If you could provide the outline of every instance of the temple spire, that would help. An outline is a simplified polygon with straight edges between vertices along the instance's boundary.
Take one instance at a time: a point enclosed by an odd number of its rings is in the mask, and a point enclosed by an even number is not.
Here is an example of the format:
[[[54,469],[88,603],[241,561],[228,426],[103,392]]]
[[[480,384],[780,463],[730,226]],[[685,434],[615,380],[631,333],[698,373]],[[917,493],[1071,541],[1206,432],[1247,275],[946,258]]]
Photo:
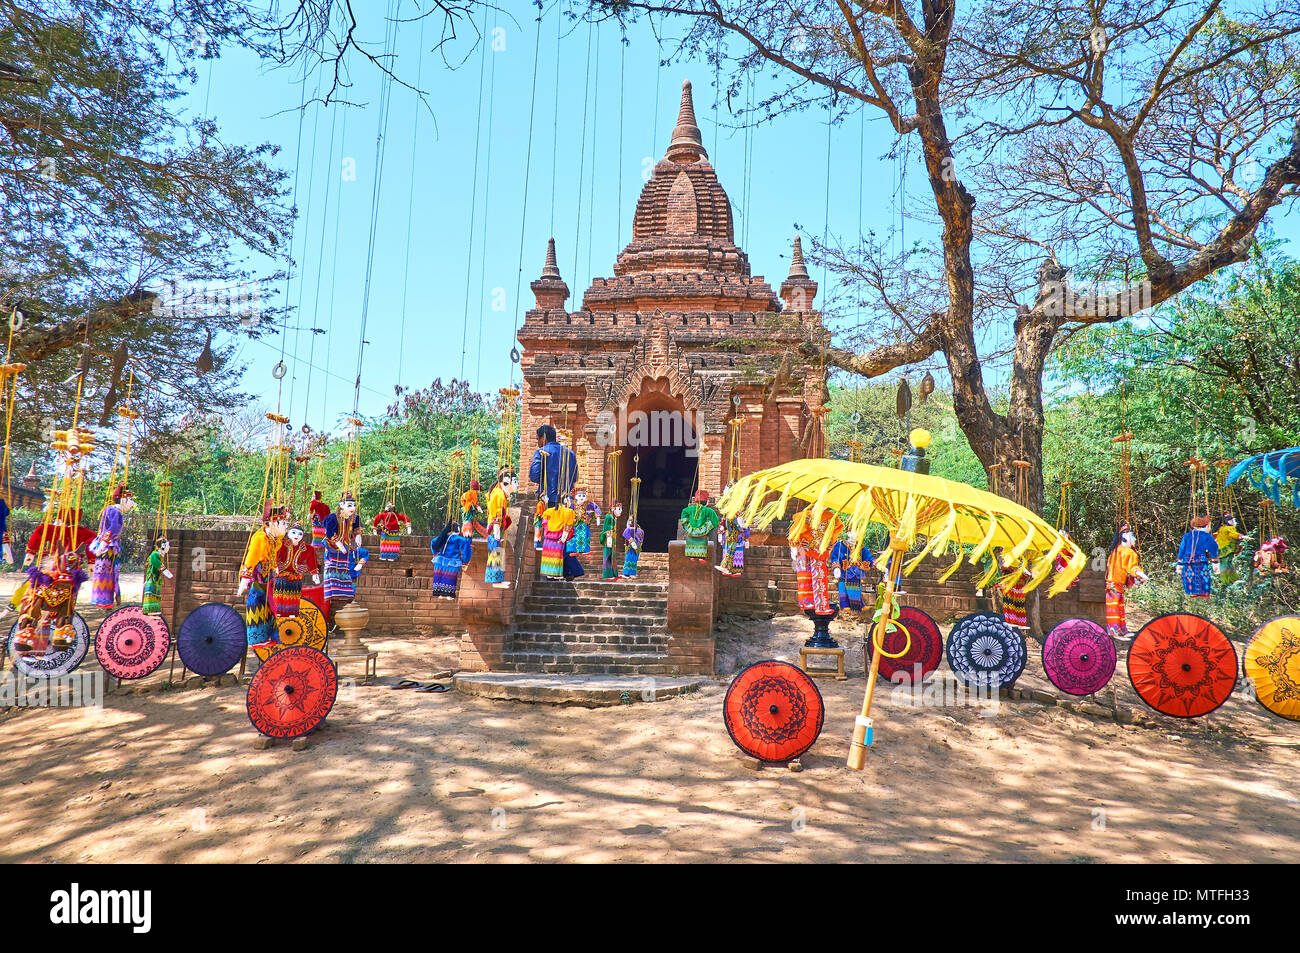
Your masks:
[[[548,241],[545,263],[540,277],[529,285],[535,296],[537,309],[544,310],[562,309],[569,295],[569,288],[563,280],[558,267],[556,252],[555,240],[552,236]]]
[[[800,236],[796,235],[793,241],[791,260],[791,265],[788,278],[809,278],[809,274],[806,268],[803,256]]]
[[[706,159],[708,155],[703,145],[700,130],[696,122],[690,80],[683,80],[682,93],[677,123],[673,130],[669,145],[665,157],[669,160],[682,163],[696,162],[702,159]]]
[[[556,253],[555,239],[552,237],[548,239],[547,252],[544,267],[542,273],[542,278],[562,278],[559,271]]]

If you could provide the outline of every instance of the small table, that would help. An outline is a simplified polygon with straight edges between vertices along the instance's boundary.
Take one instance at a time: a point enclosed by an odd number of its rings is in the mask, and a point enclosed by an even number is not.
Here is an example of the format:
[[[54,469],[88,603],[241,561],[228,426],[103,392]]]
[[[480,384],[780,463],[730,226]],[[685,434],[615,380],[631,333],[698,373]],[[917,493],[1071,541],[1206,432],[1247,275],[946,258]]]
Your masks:
[[[818,647],[805,645],[800,647],[800,659],[799,666],[805,673],[811,676],[832,676],[837,680],[847,680],[844,658],[845,651],[843,647]],[[809,669],[807,661],[809,655],[818,656],[830,656],[836,660],[836,669],[815,668]]]
[[[343,663],[360,661],[364,663],[364,672],[363,683],[367,681],[372,677],[377,677],[377,658],[379,650],[370,649],[363,654],[349,654],[343,655],[336,653],[331,656],[337,667]]]

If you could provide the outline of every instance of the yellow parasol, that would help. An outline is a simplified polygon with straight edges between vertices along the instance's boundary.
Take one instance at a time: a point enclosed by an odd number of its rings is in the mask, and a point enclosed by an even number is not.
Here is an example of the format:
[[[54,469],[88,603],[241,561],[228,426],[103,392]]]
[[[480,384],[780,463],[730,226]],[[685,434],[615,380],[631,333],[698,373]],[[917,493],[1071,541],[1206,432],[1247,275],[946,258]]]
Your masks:
[[[1300,616],[1291,615],[1274,619],[1258,629],[1247,646],[1243,662],[1244,673],[1253,682],[1257,699],[1269,710],[1287,719],[1300,721]]]
[[[747,524],[761,530],[783,516],[792,498],[810,503],[805,519],[817,527],[826,511],[838,514],[846,527],[854,555],[860,554],[870,524],[887,527],[891,543],[875,564],[883,571],[924,539],[919,552],[903,569],[910,574],[925,556],[938,556],[953,548],[957,557],[939,581],[950,577],[966,558],[974,565],[992,548],[1004,548],[1008,559],[1029,558],[1032,568],[1026,591],[1034,589],[1052,573],[1057,556],[1065,556],[1065,566],[1056,574],[1049,596],[1063,591],[1083,569],[1087,557],[1077,545],[1025,507],[974,487],[925,474],[839,460],[802,459],[745,476],[723,496],[720,509],[728,519],[744,512]],[[869,744],[870,708],[885,632],[892,615],[896,572],[886,572],[885,603],[873,633],[874,652],[861,714],[856,721],[848,766],[861,771],[865,761],[865,744]],[[823,552],[835,543],[830,528],[812,543]],[[962,546],[974,546],[968,558]]]

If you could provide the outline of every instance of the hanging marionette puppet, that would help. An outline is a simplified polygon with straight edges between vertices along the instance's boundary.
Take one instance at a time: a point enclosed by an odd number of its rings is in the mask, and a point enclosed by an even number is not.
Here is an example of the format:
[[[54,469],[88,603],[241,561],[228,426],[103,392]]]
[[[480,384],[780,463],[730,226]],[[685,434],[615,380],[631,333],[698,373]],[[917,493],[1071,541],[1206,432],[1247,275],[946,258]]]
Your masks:
[[[449,522],[442,533],[431,541],[432,562],[433,566],[432,593],[436,598],[452,600],[456,598],[461,574],[465,565],[469,563],[472,557],[472,541],[460,532],[454,522]]]
[[[240,569],[237,596],[246,598],[245,624],[248,645],[254,649],[268,649],[280,641],[271,603],[275,582],[276,555],[288,528],[288,519],[285,507],[276,505],[268,501],[263,510],[262,527],[250,538]]]
[[[272,595],[272,613],[278,618],[298,616],[304,577],[310,573],[314,585],[320,585],[319,566],[313,546],[306,539],[303,527],[295,521],[288,529],[276,552],[274,589]]]
[[[311,546],[315,549],[318,562],[324,562],[326,544],[326,536],[325,523],[330,513],[330,507],[321,500],[322,494],[321,490],[314,490],[313,498],[308,505],[312,533]]]
[[[509,528],[511,521],[507,511],[511,497],[518,487],[517,478],[512,468],[506,466],[499,470],[497,480],[488,496],[487,513],[488,553],[485,574],[485,582],[497,588],[510,588],[510,583],[506,579],[504,554],[504,533]]]
[[[602,553],[602,578],[606,580],[619,579],[620,573],[617,558],[618,522],[622,515],[623,509],[621,502],[615,500],[612,505],[611,511],[605,514],[602,523],[601,535]]]
[[[1226,587],[1242,577],[1233,564],[1240,554],[1246,542],[1251,538],[1251,534],[1242,534],[1237,527],[1237,520],[1233,512],[1225,512],[1222,516],[1216,519],[1212,529],[1215,541],[1219,548],[1220,559],[1225,568],[1221,574],[1221,580]]]
[[[622,535],[625,542],[625,552],[622,573],[625,578],[636,578],[638,568],[639,554],[644,543],[644,531],[637,523],[635,515],[629,515],[628,520]]]
[[[67,548],[61,540],[56,540],[27,572],[28,580],[19,608],[19,618],[12,643],[15,652],[26,654],[44,650],[63,651],[73,644],[75,637],[72,621],[78,591],[88,577],[76,552]]]
[[[695,494],[693,502],[682,511],[680,519],[685,535],[684,555],[688,558],[698,562],[707,562],[709,540],[720,524],[721,518],[717,511],[709,504],[710,498],[707,491],[701,490]]]
[[[1107,632],[1113,638],[1123,641],[1129,640],[1126,624],[1126,591],[1133,586],[1147,582],[1149,578],[1139,565],[1136,536],[1126,523],[1122,523],[1114,536],[1108,555],[1106,581],[1106,606]]]
[[[1184,590],[1187,595],[1195,597],[1206,597],[1210,596],[1212,575],[1220,571],[1220,552],[1215,537],[1209,532],[1210,520],[1209,515],[1197,515],[1191,521],[1191,527],[1181,540],[1178,552],[1178,566]]]
[[[485,512],[480,500],[480,482],[476,479],[470,479],[470,489],[464,492],[461,497],[461,518],[460,535],[472,540],[476,537],[486,537]]]
[[[750,531],[743,518],[739,514],[730,520],[724,519],[719,526],[719,539],[721,555],[720,562],[715,568],[724,575],[732,577],[742,576],[744,565],[744,552],[749,547]]]
[[[1011,559],[1005,549],[999,548],[995,555],[999,571],[999,578],[996,585],[1001,596],[1004,620],[1008,625],[1019,628],[1028,628],[1027,609],[1027,594],[1024,587],[1031,577],[1027,561],[1023,559]]]
[[[588,491],[584,488],[578,486],[573,493],[571,505],[575,513],[574,533],[566,547],[566,552],[576,555],[583,555],[591,553],[591,539],[595,522],[601,518],[601,510],[597,502],[588,500]]]
[[[341,495],[335,512],[325,518],[326,546],[324,585],[324,596],[333,611],[350,603],[355,599],[355,583],[368,558],[368,553],[361,545],[360,522],[357,512],[357,503],[351,491],[345,490]]]
[[[800,551],[806,569],[807,581],[800,579],[800,608],[822,615],[836,611],[838,599],[831,601],[831,568],[828,564],[832,546],[829,541],[837,539],[844,531],[844,525],[837,515],[829,509],[824,509],[814,524],[809,507],[797,514],[792,523],[788,538],[792,548]]]
[[[92,605],[102,608],[112,608],[121,602],[119,579],[121,539],[125,517],[135,508],[132,492],[124,485],[118,485],[113,491],[110,503],[102,509],[98,536],[89,546],[95,557],[94,571],[92,581]]]
[[[142,591],[141,608],[143,613],[149,615],[161,615],[161,599],[164,579],[173,579],[173,574],[167,567],[167,557],[171,545],[165,536],[159,536],[155,541],[154,546],[146,565]]]
[[[0,540],[2,540],[0,556],[5,564],[12,565],[15,561],[9,526],[10,507],[6,499],[0,495]]]
[[[1263,542],[1253,558],[1253,566],[1256,574],[1261,576],[1279,574],[1288,572],[1284,560],[1284,555],[1288,547],[1285,538],[1278,535]]]
[[[565,551],[574,532],[576,516],[570,505],[571,499],[566,495],[560,503],[544,510],[542,514],[543,544],[540,562],[540,573],[545,578],[556,581],[565,577],[568,568],[567,563],[572,557]]]
[[[376,515],[372,524],[380,540],[380,550],[379,557],[381,561],[396,561],[400,554],[400,534],[410,535],[412,527],[407,515],[396,511],[395,503],[386,503],[382,512]]]
[[[838,581],[839,607],[861,611],[864,603],[862,590],[863,576],[862,562],[871,562],[872,557],[870,551],[864,548],[856,560],[853,556],[852,547],[846,538],[841,538],[830,551],[829,562],[833,569],[833,576]]]

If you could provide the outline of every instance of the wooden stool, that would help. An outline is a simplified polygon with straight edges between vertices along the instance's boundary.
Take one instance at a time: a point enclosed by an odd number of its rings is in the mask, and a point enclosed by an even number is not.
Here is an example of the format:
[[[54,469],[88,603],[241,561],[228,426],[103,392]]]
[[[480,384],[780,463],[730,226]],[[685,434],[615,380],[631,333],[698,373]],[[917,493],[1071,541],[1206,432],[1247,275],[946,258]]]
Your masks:
[[[811,676],[832,676],[837,680],[846,680],[845,665],[844,659],[845,651],[843,647],[824,648],[801,646],[799,667],[807,674]],[[829,669],[808,668],[807,659],[808,655],[833,657],[836,662],[835,670]]]
[[[364,654],[350,655],[334,654],[332,658],[338,668],[345,663],[361,661],[365,664],[363,683],[368,681],[372,677],[377,677],[377,657],[380,651],[371,649]]]

